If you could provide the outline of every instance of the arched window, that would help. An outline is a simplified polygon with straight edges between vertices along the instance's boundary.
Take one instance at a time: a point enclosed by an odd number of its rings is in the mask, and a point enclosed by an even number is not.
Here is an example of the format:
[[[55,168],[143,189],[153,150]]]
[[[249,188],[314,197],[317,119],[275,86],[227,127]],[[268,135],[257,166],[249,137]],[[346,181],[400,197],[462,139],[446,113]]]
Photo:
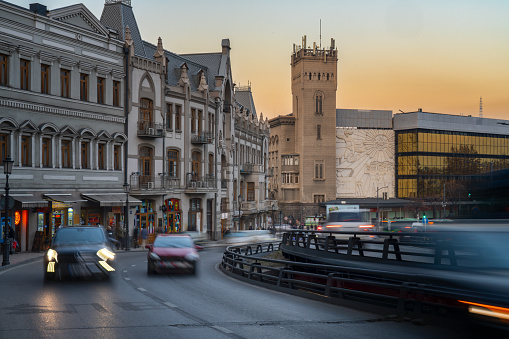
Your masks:
[[[323,96],[321,93],[317,93],[315,99],[315,114],[323,114],[323,109],[322,111],[323,105]]]
[[[192,158],[192,171],[193,177],[199,177],[200,175],[200,168],[201,156],[200,152],[194,151],[193,150],[191,160]]]
[[[318,80],[320,80],[321,76],[320,72],[319,74],[318,72]]]
[[[312,80],[312,75],[313,74],[309,73],[309,80]]]
[[[138,121],[140,131],[145,132],[149,128],[153,128],[152,124],[153,118],[153,104],[152,100],[144,98],[142,98],[140,102],[139,119],[139,123]]]

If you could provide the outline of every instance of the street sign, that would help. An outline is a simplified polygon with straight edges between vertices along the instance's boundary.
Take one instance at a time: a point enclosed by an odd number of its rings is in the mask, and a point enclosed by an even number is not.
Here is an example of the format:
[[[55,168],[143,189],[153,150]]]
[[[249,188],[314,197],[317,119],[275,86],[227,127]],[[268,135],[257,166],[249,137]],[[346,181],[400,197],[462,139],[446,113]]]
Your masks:
[[[7,209],[12,209],[14,206],[15,201],[14,200],[12,196],[9,196],[8,205]],[[3,196],[0,200],[0,210],[3,211],[5,210],[5,196]]]

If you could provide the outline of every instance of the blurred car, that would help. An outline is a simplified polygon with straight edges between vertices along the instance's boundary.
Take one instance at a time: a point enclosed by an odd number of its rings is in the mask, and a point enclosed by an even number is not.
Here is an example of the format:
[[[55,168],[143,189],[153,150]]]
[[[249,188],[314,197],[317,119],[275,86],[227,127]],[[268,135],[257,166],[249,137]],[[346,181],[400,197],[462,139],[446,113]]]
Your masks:
[[[57,229],[54,237],[49,248],[44,255],[44,276],[45,280],[52,280],[56,279],[60,280],[66,277],[85,277],[83,278],[96,277],[109,278],[110,273],[116,270],[111,266],[115,256],[112,247],[112,243],[103,228],[98,226],[65,226]]]
[[[145,246],[149,250],[147,260],[147,274],[177,272],[183,272],[187,271],[195,275],[199,258],[198,250],[202,250],[202,247],[195,244],[191,236],[187,234],[158,234],[152,244]]]
[[[347,232],[370,231],[375,231],[374,225],[371,222],[367,221],[367,216],[361,211],[335,211],[329,213],[327,220],[319,226],[318,226],[317,230],[322,231],[343,231]]]
[[[253,243],[273,241],[276,240],[274,233],[268,230],[242,230],[240,231],[230,231],[224,235],[225,242],[228,244],[236,244]]]

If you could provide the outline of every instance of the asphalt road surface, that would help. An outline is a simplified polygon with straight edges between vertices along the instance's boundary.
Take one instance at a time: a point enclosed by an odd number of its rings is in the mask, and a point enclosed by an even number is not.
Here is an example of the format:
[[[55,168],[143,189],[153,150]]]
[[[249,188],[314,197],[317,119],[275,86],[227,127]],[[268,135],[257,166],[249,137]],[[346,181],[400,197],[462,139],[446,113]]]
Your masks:
[[[224,275],[217,267],[221,259],[223,248],[209,248],[200,252],[201,258],[196,276],[181,274],[148,276],[146,266],[146,252],[130,252],[118,253],[116,260],[116,271],[109,281],[75,280],[43,283],[43,266],[41,260],[0,269],[0,338],[247,338],[418,338],[444,338],[467,337],[474,334],[466,332],[461,328],[445,328],[430,324],[418,325],[386,315],[379,315],[290,295],[254,286]]]

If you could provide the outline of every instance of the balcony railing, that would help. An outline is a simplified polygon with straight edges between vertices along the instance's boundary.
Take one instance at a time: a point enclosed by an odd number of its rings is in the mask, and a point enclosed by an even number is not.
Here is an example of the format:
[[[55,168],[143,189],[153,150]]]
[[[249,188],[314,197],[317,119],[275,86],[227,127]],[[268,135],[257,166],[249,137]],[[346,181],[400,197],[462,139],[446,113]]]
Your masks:
[[[162,190],[167,189],[176,188],[180,187],[180,178],[166,175],[150,176],[146,175],[132,174],[130,177],[130,190]]]
[[[216,186],[215,176],[208,175],[204,176],[199,176],[195,174],[191,173],[187,173],[186,176],[186,188],[215,188]]]
[[[156,123],[148,121],[138,121],[137,128],[137,135],[140,137],[147,137],[156,138],[163,137],[165,136],[164,125],[161,123]]]
[[[191,142],[194,144],[209,144],[213,142],[214,138],[213,133],[211,132],[202,132],[204,131],[201,132],[193,133],[191,138]]]
[[[281,171],[284,172],[290,172],[299,173],[299,165],[282,165],[281,167]]]
[[[248,163],[244,163],[243,165],[242,163],[240,170],[241,174],[245,174],[258,173],[262,172],[262,165],[258,164]]]

